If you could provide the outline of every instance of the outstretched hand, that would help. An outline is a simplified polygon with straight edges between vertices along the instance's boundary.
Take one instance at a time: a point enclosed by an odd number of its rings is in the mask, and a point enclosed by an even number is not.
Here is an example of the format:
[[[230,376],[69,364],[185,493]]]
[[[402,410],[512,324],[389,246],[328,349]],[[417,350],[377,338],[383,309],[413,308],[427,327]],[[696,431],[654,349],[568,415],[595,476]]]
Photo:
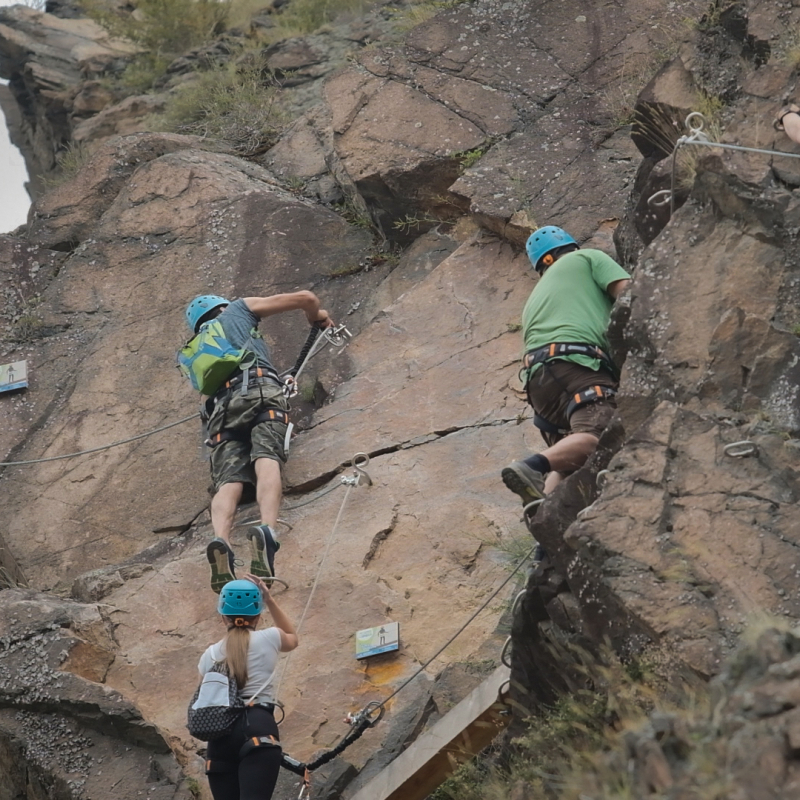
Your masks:
[[[319,309],[314,320],[309,319],[310,324],[316,325],[322,329],[333,327],[334,323],[327,311],[324,309]]]
[[[242,577],[247,580],[255,584],[261,592],[262,596],[266,599],[270,597],[269,587],[261,577],[255,576],[249,573],[243,573]]]

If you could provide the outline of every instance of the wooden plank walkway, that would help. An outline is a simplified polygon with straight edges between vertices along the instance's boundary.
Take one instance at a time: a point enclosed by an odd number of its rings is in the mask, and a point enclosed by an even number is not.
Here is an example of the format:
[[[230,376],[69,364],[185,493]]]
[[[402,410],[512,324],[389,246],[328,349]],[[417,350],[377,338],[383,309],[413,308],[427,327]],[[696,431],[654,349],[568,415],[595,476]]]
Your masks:
[[[510,670],[502,665],[454,708],[414,742],[378,775],[353,796],[350,800],[423,800],[462,764],[472,758],[489,744],[511,722],[510,707],[507,703]]]

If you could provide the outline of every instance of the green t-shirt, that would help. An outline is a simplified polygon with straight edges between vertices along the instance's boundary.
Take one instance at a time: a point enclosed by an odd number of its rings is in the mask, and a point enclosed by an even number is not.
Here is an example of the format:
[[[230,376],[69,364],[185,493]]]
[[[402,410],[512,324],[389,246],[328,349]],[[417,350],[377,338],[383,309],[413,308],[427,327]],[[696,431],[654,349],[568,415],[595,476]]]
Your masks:
[[[525,304],[522,315],[522,327],[525,353],[552,343],[576,343],[593,344],[608,352],[609,345],[606,336],[613,300],[606,290],[609,285],[618,280],[630,278],[629,274],[609,256],[597,249],[580,249],[562,256],[541,277]],[[587,356],[574,355],[558,357],[597,370],[601,368],[601,361]],[[540,364],[532,367],[531,374],[539,368]]]

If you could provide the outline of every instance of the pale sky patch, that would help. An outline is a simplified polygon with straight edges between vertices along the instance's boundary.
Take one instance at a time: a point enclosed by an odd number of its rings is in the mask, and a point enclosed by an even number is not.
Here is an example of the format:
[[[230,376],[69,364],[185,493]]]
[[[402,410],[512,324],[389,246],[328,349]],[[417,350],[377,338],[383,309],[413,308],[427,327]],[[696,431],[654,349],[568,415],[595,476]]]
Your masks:
[[[0,111],[0,233],[8,232],[26,222],[30,203],[30,199],[24,187],[28,177],[23,159],[19,151],[9,140],[4,117]],[[0,6],[8,6],[16,4],[11,0],[0,0]]]

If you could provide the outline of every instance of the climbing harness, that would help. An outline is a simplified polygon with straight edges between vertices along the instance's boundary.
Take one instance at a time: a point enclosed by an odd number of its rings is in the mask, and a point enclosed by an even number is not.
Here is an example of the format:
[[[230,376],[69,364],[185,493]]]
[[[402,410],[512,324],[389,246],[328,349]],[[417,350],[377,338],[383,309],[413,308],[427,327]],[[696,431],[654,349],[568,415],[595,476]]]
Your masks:
[[[533,423],[538,429],[544,432],[556,435],[565,436],[571,432],[569,429],[561,428],[551,422],[534,410]]]
[[[599,346],[583,343],[552,343],[525,353],[521,372],[526,371],[526,378],[522,381],[525,392],[530,378],[530,369],[537,364],[547,365],[552,360],[574,355],[581,355],[600,360],[602,365],[615,380],[619,380],[619,370],[609,355]],[[574,411],[586,405],[610,398],[617,394],[616,389],[606,386],[596,385],[571,396],[565,415],[568,420]],[[569,428],[562,428],[549,420],[534,410],[533,423],[541,431],[552,435],[565,436],[571,432]]]
[[[710,141],[708,135],[703,131],[705,118],[700,112],[691,112],[686,118],[684,122],[685,127],[691,131],[690,135],[681,136],[676,142],[672,152],[671,188],[658,191],[648,198],[648,204],[655,207],[670,205],[670,216],[674,215],[674,192],[676,180],[676,169],[677,155],[679,148],[685,145],[697,145],[731,150],[764,154],[774,156],[793,158],[800,158],[800,154],[716,142]]]
[[[230,391],[241,386],[241,394],[246,394],[250,386],[270,382],[281,384],[280,376],[272,369],[261,366],[254,367],[250,366],[241,370],[241,372],[229,380],[222,384],[215,394],[219,395],[226,391]]]
[[[758,454],[758,448],[756,444],[748,440],[743,440],[725,445],[723,449],[724,454],[733,458],[741,458]]]
[[[330,345],[335,349],[337,355],[341,353],[347,345],[352,336],[344,324],[333,327],[321,328],[318,323],[314,323],[294,367],[281,374],[284,395],[288,398],[296,396],[299,390],[298,383],[299,377],[309,361],[322,350],[325,346]]]
[[[606,399],[614,397],[618,392],[614,389],[606,386],[596,385],[573,395],[566,409],[566,416],[569,419],[575,411],[584,406]]]
[[[600,360],[616,380],[619,376],[619,371],[610,356],[599,347],[593,344],[577,343],[552,343],[525,353],[523,361],[525,369],[529,370],[534,366],[560,357],[576,355],[581,355]]]
[[[259,424],[269,421],[275,421],[289,425],[289,417],[288,413],[280,409],[274,408],[268,408],[256,416],[249,426],[230,429],[224,429],[217,433],[209,436],[205,441],[205,444],[212,449],[226,441],[250,442],[252,430]]]
[[[205,762],[205,770],[206,774],[213,773],[224,773],[237,771],[239,762],[251,753],[260,748],[267,747],[276,747],[281,749],[281,745],[279,741],[271,736],[264,736],[260,737],[251,737],[243,744],[239,751],[237,761],[212,760],[208,759]]]

